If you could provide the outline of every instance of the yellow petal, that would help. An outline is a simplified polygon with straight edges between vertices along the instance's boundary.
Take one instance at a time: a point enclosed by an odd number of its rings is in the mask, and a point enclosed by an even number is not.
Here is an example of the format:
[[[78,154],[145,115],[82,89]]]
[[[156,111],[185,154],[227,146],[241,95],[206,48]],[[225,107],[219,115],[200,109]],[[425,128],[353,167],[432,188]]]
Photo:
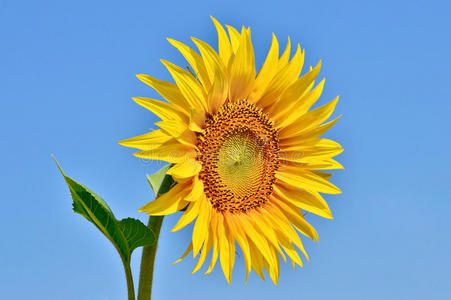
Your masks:
[[[285,68],[289,61],[291,49],[291,41],[289,36],[288,35],[287,43],[286,47],[282,55],[279,60],[278,66],[278,70]]]
[[[185,197],[185,200],[190,202],[195,201],[196,201],[203,195],[204,191],[204,186],[203,181],[198,178],[198,176],[195,176],[193,179],[193,183],[191,192]]]
[[[312,152],[318,150],[325,150],[342,149],[342,146],[338,143],[332,140],[323,138],[314,138],[309,140],[304,140],[293,143],[281,143],[280,146],[281,151],[293,151]]]
[[[188,128],[192,131],[194,132],[203,133],[204,131],[202,128],[204,124],[206,117],[205,111],[193,107],[190,111],[190,117],[189,124]]]
[[[234,54],[236,54],[239,47],[241,38],[240,34],[234,27],[227,25],[226,25],[230,37],[232,49]]]
[[[333,174],[320,171],[314,170],[316,171],[311,171],[315,174],[321,177],[326,180],[329,180],[332,176]]]
[[[307,106],[311,107],[320,97],[323,90],[325,79],[323,79],[318,85],[296,102],[296,110],[293,110],[285,115],[282,121],[278,122],[276,126],[278,128],[284,128],[293,123],[306,113],[304,111],[302,108],[303,106]],[[298,109],[299,106],[299,111]]]
[[[229,230],[227,230],[227,237],[229,245],[229,267],[230,271],[229,276],[229,285],[231,282],[232,270],[233,270],[235,259],[235,240],[233,236],[231,234]]]
[[[303,266],[302,260],[301,259],[298,253],[294,247],[292,243],[284,232],[278,228],[274,229],[276,230],[279,236],[279,241],[280,245],[285,252],[291,259],[293,263],[297,264],[301,267]],[[294,268],[294,264],[293,265],[293,270]]]
[[[225,276],[229,284],[231,284],[231,274],[232,270],[230,268],[230,260],[232,259],[230,256],[230,246],[229,242],[227,238],[227,234],[224,222],[224,218],[222,214],[218,214],[218,235],[220,250],[220,262]]]
[[[123,146],[141,149],[142,150],[146,150],[154,148],[167,142],[174,139],[171,136],[160,129],[158,129],[145,134],[128,139],[117,142]]]
[[[163,120],[176,120],[184,122],[187,122],[187,117],[178,110],[177,110],[175,106],[165,102],[148,98],[139,97],[132,98],[135,102],[151,111]]]
[[[283,212],[296,228],[303,234],[309,237],[313,240],[319,241],[318,235],[316,231],[304,218],[301,210],[292,205],[285,202],[280,201],[275,203]]]
[[[280,262],[278,256],[278,252],[274,247],[270,245],[270,250],[273,257],[273,259],[274,263],[272,264],[267,261],[264,261],[264,264],[274,284],[277,285],[278,283],[279,274],[280,266]]]
[[[229,101],[236,101],[247,98],[249,94],[252,89],[255,78],[255,67],[254,54],[250,36],[247,31],[243,31],[241,38],[240,47],[236,50],[236,55],[232,63],[230,72],[229,91]]]
[[[261,252],[263,256],[266,260],[271,264],[275,263],[273,261],[272,253],[270,251],[269,245],[267,241],[256,229],[252,223],[249,217],[245,214],[240,214],[241,217],[236,219],[240,224],[242,228],[248,237],[256,246]]]
[[[343,152],[344,148],[338,148],[334,149],[332,148],[326,149],[328,148],[322,148],[324,149],[318,148],[320,149],[308,149],[304,150],[304,156],[305,160],[299,162],[312,162],[318,160],[328,159],[338,155]]]
[[[226,32],[222,26],[215,18],[211,17],[213,21],[217,31],[218,35],[218,43],[219,55],[224,65],[224,66],[228,66],[228,64],[229,60],[233,53],[229,38],[228,37]]]
[[[198,53],[188,46],[178,41],[171,39],[167,39],[174,47],[178,49],[188,62],[190,64],[206,91],[210,88],[211,81],[208,75],[206,67],[202,58]]]
[[[188,204],[186,211],[185,211],[171,231],[174,232],[179,230],[183,228],[189,224],[198,216],[199,212],[200,201],[196,201]]]
[[[188,247],[184,253],[178,260],[173,263],[173,265],[176,264],[185,258],[189,253],[190,251],[191,253],[192,247],[192,243],[190,243]]]
[[[165,60],[161,60],[171,74],[175,81],[182,94],[190,105],[190,107],[202,108],[206,111],[206,103],[203,88],[195,78],[191,74],[179,67]]]
[[[276,178],[294,187],[300,188],[308,190],[314,190],[320,192],[331,194],[338,194],[342,192],[336,186],[317,175],[308,170],[293,166],[281,166],[276,173]]]
[[[294,120],[291,124],[285,127],[280,129],[281,133],[283,130],[283,136],[292,136],[297,134],[302,131],[320,124],[327,120],[332,114],[338,101],[338,97],[332,101],[322,106],[310,111]]]
[[[167,192],[159,196],[153,201],[145,205],[138,210],[140,212],[145,212],[150,215],[166,215],[174,213],[186,207],[189,202],[185,201],[184,198],[187,194],[187,191],[189,187],[187,184],[177,184]]]
[[[315,164],[323,162],[321,161],[326,161],[344,151],[341,148],[331,149],[318,149],[300,150],[288,151],[282,150],[284,151],[279,152],[279,155],[282,160],[287,161],[305,164]]]
[[[169,169],[166,174],[170,175],[176,179],[190,178],[193,177],[199,173],[202,167],[201,163],[198,161],[192,158],[190,158],[180,163],[176,164]]]
[[[274,202],[274,199],[271,195],[269,199],[271,201],[266,206],[267,211],[269,212],[267,216],[273,219],[273,222],[279,225],[274,229],[278,230],[282,238],[285,236],[287,240],[297,246],[303,253],[305,257],[309,260],[308,254],[306,252],[304,248],[301,240],[298,234],[294,229],[291,222],[279,208],[279,207],[274,204],[278,201],[277,198]]]
[[[281,201],[285,201],[291,203],[300,208],[306,211],[308,211],[328,219],[333,219],[332,214],[326,202],[319,193],[310,193],[304,190],[288,188],[276,184],[274,187],[274,196]]]
[[[279,45],[276,37],[273,33],[271,46],[265,61],[263,65],[259,71],[252,91],[249,97],[251,101],[255,102],[260,99],[262,95],[266,89],[269,83],[275,75],[277,71],[279,51]]]
[[[266,219],[261,215],[265,214],[264,210],[266,209],[262,208],[258,213],[249,213],[250,218],[253,222],[254,226],[262,235],[266,237],[267,241],[276,249],[280,249],[278,243],[277,235],[275,233],[273,229],[274,224],[268,223]],[[284,258],[283,256],[284,260],[286,260],[285,256]]]
[[[312,94],[307,96],[307,92],[308,92],[312,89],[314,82],[317,77],[319,73],[321,68],[322,62],[320,59],[318,63],[313,70],[310,66],[310,71],[299,79],[295,86],[292,87],[296,90],[291,91],[298,95],[296,103],[296,108],[299,114],[303,114],[308,111],[322,93],[323,86],[320,87],[314,92],[318,94]],[[320,83],[317,85],[324,85],[324,79]],[[288,98],[291,95],[287,95]]]
[[[252,243],[254,242],[249,241],[250,251],[252,262],[252,268],[264,281],[265,279],[263,269],[263,260],[264,260],[259,248],[254,244]]]
[[[218,71],[215,76],[213,83],[208,95],[208,102],[209,110],[212,114],[216,113],[228,98],[228,81],[224,73],[220,71]]]
[[[206,43],[196,38],[192,38],[193,42],[195,43],[199,50],[202,56],[209,78],[210,82],[213,82],[215,78],[215,74],[218,72],[224,73],[225,69],[224,65],[218,55],[212,47]]]
[[[161,121],[154,123],[178,141],[183,144],[190,146],[195,146],[197,139],[196,135],[189,129],[187,124],[179,121],[171,120],[164,120],[166,121]]]
[[[306,163],[306,166],[311,169],[316,170],[321,170],[340,169],[344,169],[344,168],[340,163],[335,160],[331,158],[326,158],[328,159],[315,160],[311,160]]]
[[[196,201],[200,201],[199,214],[194,226],[193,231],[192,237],[193,245],[193,256],[195,257],[198,253],[201,247],[204,242],[206,237],[206,233],[208,229],[208,224],[210,224],[211,212],[211,206],[210,201],[207,200],[205,196]]]
[[[208,269],[205,273],[204,275],[206,275],[210,273],[213,269],[215,265],[218,258],[219,252],[219,242],[217,236],[217,231],[218,215],[215,210],[212,210],[211,215],[211,221],[209,229],[209,235],[212,239],[213,249],[211,258],[211,262]]]
[[[229,245],[229,255],[228,259],[229,263],[229,284],[231,284],[232,280],[232,275],[233,267],[235,263],[235,239],[234,237],[228,228],[228,227],[224,226],[226,227],[226,232],[227,242]]]
[[[203,264],[207,256],[211,249],[212,245],[212,239],[209,235],[209,231],[207,229],[207,235],[205,239],[205,241],[202,247],[201,253],[198,261],[196,265],[192,271],[192,275],[193,274],[199,270]]]
[[[189,115],[189,110],[186,110],[189,106],[187,101],[181,93],[178,87],[173,83],[165,81],[159,80],[148,75],[138,74],[136,77],[153,88],[165,99],[169,102],[177,106],[180,111],[188,115]]]
[[[146,150],[134,153],[135,156],[146,159],[161,160],[171,163],[178,163],[182,162],[187,159],[196,155],[196,153],[193,147],[183,145],[173,139],[163,144],[154,147],[150,147]]]
[[[274,104],[280,97],[287,88],[295,82],[298,78],[301,72],[302,67],[304,60],[304,50],[303,52],[298,44],[297,51],[290,62],[276,74],[269,84],[265,92],[262,96],[258,101],[258,105],[262,107],[266,107]]]
[[[279,134],[278,136],[281,141],[281,143],[288,144],[302,141],[303,140],[308,140],[320,136],[330,129],[340,118],[342,116],[340,116],[335,119],[329,122],[316,127],[310,128],[301,132],[296,135],[289,137],[291,136],[286,136],[280,133]]]
[[[306,112],[310,108],[313,103],[308,102],[306,97],[304,100],[303,96],[307,94],[313,86],[315,80],[320,70],[321,64],[321,60],[315,68],[311,70],[307,73],[298,79],[289,87],[285,90],[280,98],[270,110],[272,118],[281,122],[288,118],[294,118],[290,115],[299,116]]]
[[[292,244],[284,240],[281,241],[281,246],[287,254],[292,260],[292,262],[298,264],[301,268],[303,265],[302,261],[297,252]],[[293,265],[293,270],[294,268],[294,263]]]
[[[244,232],[235,219],[236,219],[235,215],[229,213],[228,218],[230,218],[230,222],[228,222],[229,228],[236,239],[238,243],[242,250],[244,258],[246,271],[246,275],[245,284],[247,281],[249,272],[250,272],[252,264],[252,262],[249,243]]]
[[[268,204],[266,210],[265,217],[270,220],[278,226],[273,226],[278,238],[280,245],[290,258],[297,264],[302,267],[302,262],[297,252],[292,244],[300,245],[300,249],[303,249],[302,243],[300,240],[298,235],[293,228],[286,217],[277,209],[277,214],[279,218],[275,217],[275,206],[272,204]],[[305,250],[302,251],[305,252]]]

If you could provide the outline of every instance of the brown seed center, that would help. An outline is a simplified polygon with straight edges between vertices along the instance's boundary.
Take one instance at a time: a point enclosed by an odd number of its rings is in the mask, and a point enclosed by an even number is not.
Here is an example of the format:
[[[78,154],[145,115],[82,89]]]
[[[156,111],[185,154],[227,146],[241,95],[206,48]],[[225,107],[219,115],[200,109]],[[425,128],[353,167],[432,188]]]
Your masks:
[[[199,159],[203,165],[200,174],[200,178],[203,182],[206,195],[215,209],[219,212],[244,212],[264,205],[272,191],[272,185],[275,180],[275,173],[279,164],[279,148],[275,130],[272,122],[262,110],[245,100],[232,103],[226,103],[218,112],[207,119],[204,133],[199,136],[198,148],[200,152]]]

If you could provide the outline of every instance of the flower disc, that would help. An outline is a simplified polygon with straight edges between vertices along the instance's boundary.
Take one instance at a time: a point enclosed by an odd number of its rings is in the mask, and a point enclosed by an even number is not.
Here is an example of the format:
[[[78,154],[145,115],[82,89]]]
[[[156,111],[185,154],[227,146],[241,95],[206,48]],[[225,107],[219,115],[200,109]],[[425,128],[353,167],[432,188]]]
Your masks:
[[[266,201],[272,190],[272,185],[275,180],[275,172],[278,166],[278,154],[279,148],[275,130],[267,115],[254,105],[244,100],[233,103],[226,103],[217,113],[206,120],[205,125],[205,133],[200,136],[198,147],[201,154],[199,159],[203,165],[199,177],[204,183],[206,196],[218,212],[245,212],[251,209],[262,206]]]

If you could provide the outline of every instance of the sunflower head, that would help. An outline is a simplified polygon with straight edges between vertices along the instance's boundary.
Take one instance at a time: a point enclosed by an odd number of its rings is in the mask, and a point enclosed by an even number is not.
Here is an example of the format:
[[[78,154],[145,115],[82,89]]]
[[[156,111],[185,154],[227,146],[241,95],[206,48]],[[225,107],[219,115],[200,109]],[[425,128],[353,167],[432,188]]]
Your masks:
[[[251,268],[264,279],[264,268],[276,284],[279,276],[279,256],[291,259],[292,265],[302,266],[299,250],[308,258],[298,233],[317,241],[318,233],[304,218],[304,212],[311,212],[326,218],[333,217],[321,193],[337,194],[341,191],[327,180],[332,176],[323,170],[343,168],[332,158],[343,151],[339,143],[319,137],[339,119],[324,123],[332,114],[338,98],[321,107],[310,109],[322,93],[324,80],[315,85],[321,62],[300,77],[305,52],[298,45],[292,57],[290,39],[281,56],[277,39],[273,34],[270,50],[260,70],[256,73],[250,29],[243,27],[240,32],[226,24],[228,34],[221,24],[212,18],[218,33],[218,52],[203,41],[193,38],[198,51],[170,38],[169,42],[177,48],[189,63],[193,72],[186,70],[166,61],[162,61],[174,79],[174,83],[159,80],[147,75],[138,75],[139,79],[154,88],[166,101],[143,98],[133,98],[136,102],[155,113],[162,120],[156,123],[160,129],[120,142],[121,145],[141,149],[135,155],[142,158],[166,161],[174,165],[167,172],[177,183],[171,190],[145,205],[139,210],[150,215],[167,215],[185,209],[173,231],[178,230],[194,221],[192,240],[182,258],[192,251],[194,257],[200,256],[193,273],[200,269],[208,254],[213,252],[207,273],[211,272],[218,258],[229,284],[234,264],[236,243],[241,248],[246,266],[246,280]]]

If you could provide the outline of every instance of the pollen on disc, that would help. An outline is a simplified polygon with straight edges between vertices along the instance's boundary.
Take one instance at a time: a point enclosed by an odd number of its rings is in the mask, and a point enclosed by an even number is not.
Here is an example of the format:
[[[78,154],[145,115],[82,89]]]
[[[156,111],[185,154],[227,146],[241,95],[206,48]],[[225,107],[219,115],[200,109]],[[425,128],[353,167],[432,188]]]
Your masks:
[[[202,164],[202,169],[199,176],[203,182],[206,195],[216,210],[220,212],[245,212],[263,205],[272,191],[272,185],[275,180],[275,173],[279,164],[279,148],[275,128],[267,115],[254,105],[243,99],[237,102],[225,104],[217,113],[207,119],[205,131],[199,138],[198,148],[201,154],[199,158]]]

